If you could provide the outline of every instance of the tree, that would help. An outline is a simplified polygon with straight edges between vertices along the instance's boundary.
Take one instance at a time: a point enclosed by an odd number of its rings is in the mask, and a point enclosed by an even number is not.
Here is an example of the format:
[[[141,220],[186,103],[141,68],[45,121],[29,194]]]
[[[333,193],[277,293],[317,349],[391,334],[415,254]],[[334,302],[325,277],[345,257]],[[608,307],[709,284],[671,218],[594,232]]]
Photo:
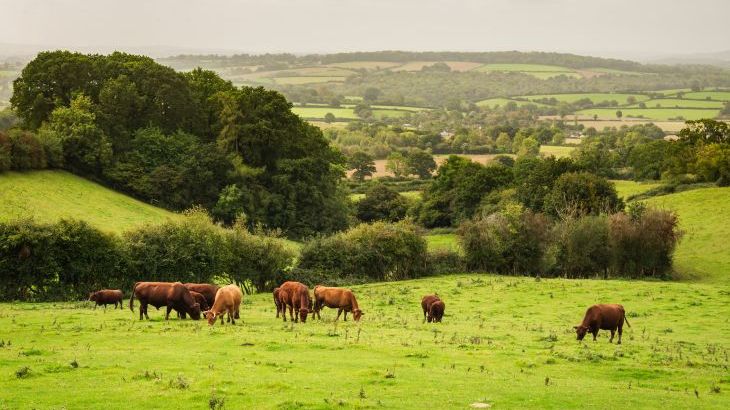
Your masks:
[[[636,103],[637,100],[636,99],[634,96],[631,96],[627,97],[627,103],[631,105]]]
[[[623,115],[622,111],[621,110],[617,110],[616,113],[616,117],[619,119],[621,119]]]
[[[624,205],[622,200],[618,197],[614,184],[602,177],[585,172],[574,173],[570,172],[562,175],[557,179],[550,193],[545,200],[545,211],[550,214],[558,216],[577,215],[597,215],[603,213],[613,213],[623,210]]]
[[[336,119],[335,115],[333,113],[329,112],[327,113],[326,113],[324,117],[324,121],[327,123],[331,123],[335,121]]]
[[[393,151],[388,155],[386,165],[386,170],[391,172],[397,177],[401,177],[407,175],[408,169],[405,156],[401,153],[397,151]]]
[[[364,198],[357,202],[357,207],[356,216],[360,221],[365,222],[383,221],[396,222],[404,218],[408,207],[408,202],[405,197],[381,183],[376,183],[368,189]]]
[[[505,132],[501,132],[498,136],[495,142],[496,147],[500,152],[505,153],[511,152],[512,145],[512,141],[509,135]]]
[[[433,156],[427,152],[422,150],[414,150],[407,155],[406,160],[406,165],[408,169],[407,173],[417,175],[419,178],[424,179],[430,178],[437,165],[433,158]]]
[[[517,152],[517,157],[535,157],[539,155],[540,147],[540,143],[536,139],[532,137],[528,137],[523,140]]]
[[[373,87],[369,87],[364,90],[363,97],[364,101],[370,103],[374,102],[379,98],[381,94],[381,90],[377,88]]]
[[[725,122],[708,119],[702,119],[700,120],[686,121],[686,127],[679,132],[680,141],[693,145],[698,145],[708,143],[730,143],[730,126]]]
[[[371,118],[373,114],[371,109],[369,105],[365,104],[357,104],[353,110],[353,111],[357,116],[363,119],[367,119]]]
[[[367,177],[372,176],[376,169],[373,157],[366,153],[361,151],[359,151],[354,153],[349,157],[348,162],[348,167],[355,170],[352,176],[359,181],[363,181]]]

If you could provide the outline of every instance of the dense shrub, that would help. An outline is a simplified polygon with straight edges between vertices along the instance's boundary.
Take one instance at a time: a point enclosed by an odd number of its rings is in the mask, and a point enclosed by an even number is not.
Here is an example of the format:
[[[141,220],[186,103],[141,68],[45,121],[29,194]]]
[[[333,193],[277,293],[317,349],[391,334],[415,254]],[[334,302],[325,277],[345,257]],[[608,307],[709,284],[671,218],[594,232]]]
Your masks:
[[[605,215],[598,216],[587,216],[580,218],[569,218],[557,224],[554,239],[555,264],[552,269],[555,273],[573,278],[590,276],[600,272],[606,274],[611,262],[611,256],[609,242],[609,226]]]
[[[63,220],[55,224],[39,224],[29,220],[22,220],[12,222],[0,223],[0,271],[2,275],[0,282],[0,300],[48,300],[77,299],[87,296],[89,291],[103,287],[126,287],[132,282],[124,276],[126,269],[126,263],[118,237],[98,231],[84,222]]]
[[[364,198],[359,201],[356,206],[356,217],[361,221],[366,222],[383,221],[396,222],[404,218],[408,207],[408,203],[407,199],[395,191],[382,184],[374,184],[366,193]]]
[[[301,252],[298,267],[304,269],[323,270],[332,272],[341,277],[351,276],[381,281],[386,280],[395,280],[418,277],[428,272],[426,242],[419,234],[416,227],[410,222],[403,221],[395,224],[380,222],[359,225],[347,231],[326,237],[318,237],[307,242]]]
[[[553,215],[563,215],[574,214],[581,215],[605,213],[612,213],[622,210],[624,206],[623,201],[619,198],[614,185],[605,178],[584,172],[576,173],[571,173],[562,174],[555,183],[550,193],[545,199],[545,211]]]
[[[38,138],[33,134],[29,132],[17,130],[10,131],[11,151],[11,168],[19,171],[35,169],[42,169],[46,167],[46,158],[44,149]]]
[[[12,156],[11,158],[12,146],[11,141],[8,135],[0,131],[0,172],[6,171],[11,169],[12,163]]]
[[[519,205],[511,205],[504,211],[463,223],[459,229],[459,240],[464,250],[467,267],[471,269],[491,271],[514,274],[538,274],[546,270],[546,251],[549,244],[550,232],[550,222],[545,216],[525,209]]]

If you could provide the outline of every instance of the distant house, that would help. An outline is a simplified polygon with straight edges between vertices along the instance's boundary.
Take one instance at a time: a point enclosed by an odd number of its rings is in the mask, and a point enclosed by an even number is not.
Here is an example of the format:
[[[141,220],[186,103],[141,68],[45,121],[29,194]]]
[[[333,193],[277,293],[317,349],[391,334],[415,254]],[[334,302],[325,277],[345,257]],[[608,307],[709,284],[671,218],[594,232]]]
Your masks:
[[[666,141],[676,141],[680,138],[676,135],[674,134],[670,134],[663,137],[665,138],[662,138]]]

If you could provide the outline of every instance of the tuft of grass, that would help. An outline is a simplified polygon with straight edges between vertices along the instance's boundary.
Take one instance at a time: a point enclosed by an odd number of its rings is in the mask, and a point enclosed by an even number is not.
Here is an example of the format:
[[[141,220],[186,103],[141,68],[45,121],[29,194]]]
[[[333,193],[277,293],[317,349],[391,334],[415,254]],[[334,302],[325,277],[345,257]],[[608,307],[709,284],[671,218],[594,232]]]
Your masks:
[[[15,376],[20,379],[29,377],[31,373],[31,369],[27,366],[23,366],[15,371]]]

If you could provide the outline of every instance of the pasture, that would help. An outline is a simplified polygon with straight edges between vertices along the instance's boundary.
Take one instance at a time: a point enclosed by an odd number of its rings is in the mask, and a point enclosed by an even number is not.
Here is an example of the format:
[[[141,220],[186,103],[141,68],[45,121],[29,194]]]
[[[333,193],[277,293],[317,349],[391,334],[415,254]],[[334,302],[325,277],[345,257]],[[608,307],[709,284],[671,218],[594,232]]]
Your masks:
[[[619,197],[623,198],[624,200],[631,196],[643,193],[650,190],[658,187],[663,184],[659,181],[644,181],[640,182],[628,180],[613,180],[610,182],[614,183]]]
[[[150,310],[151,321],[141,321],[130,310],[93,310],[88,302],[0,304],[0,393],[0,408],[213,408],[222,402],[226,408],[288,409],[293,408],[397,408],[401,409],[466,408],[477,402],[497,408],[574,408],[583,407],[648,408],[727,408],[730,404],[728,366],[730,343],[730,307],[727,303],[728,288],[711,285],[658,282],[542,279],[469,274],[352,287],[365,314],[360,322],[332,322],[337,312],[325,309],[322,321],[294,323],[277,320],[270,294],[246,295],[238,324],[210,327],[203,321],[163,320],[163,311]],[[608,332],[602,330],[597,341],[577,342],[572,326],[579,324],[587,307],[598,302],[618,302],[624,304],[631,327],[624,327],[624,344],[608,344]],[[422,295],[435,292],[447,303],[443,324],[424,324],[419,302]]]
[[[500,98],[493,98],[482,100],[477,102],[476,105],[482,107],[491,107],[489,108],[503,107],[509,103],[514,102],[519,108],[526,105],[531,104],[542,107],[546,105],[532,101],[514,100],[513,99],[498,97]]]
[[[643,118],[655,120],[663,120],[665,121],[680,118],[687,120],[695,120],[705,118],[715,118],[719,113],[720,109],[702,109],[680,108],[644,108],[646,109],[636,108],[615,107],[613,108],[595,108],[578,111],[577,114],[590,117],[596,115],[600,118],[616,118],[616,111],[621,110],[624,118]]]
[[[8,220],[22,218],[32,218],[38,222],[54,222],[62,218],[83,219],[93,226],[109,232],[118,232],[147,223],[159,223],[171,218],[178,217],[175,213],[150,205],[67,172],[45,170],[21,173],[17,172],[5,172],[0,175],[0,190],[2,197],[0,204],[0,220]]]
[[[662,99],[657,99],[647,100],[643,102],[647,108],[706,108],[721,108],[724,106],[724,102],[716,100],[700,100],[690,99],[668,98],[664,98]],[[638,104],[628,106],[631,107],[638,107]]]
[[[558,158],[569,157],[574,150],[575,150],[575,146],[562,146],[540,145],[540,154],[545,157],[552,156]]]
[[[628,104],[628,98],[632,97],[637,101],[642,101],[650,99],[647,95],[628,93],[571,93],[567,94],[546,94],[521,96],[520,98],[524,98],[533,101],[537,100],[554,98],[560,102],[574,103],[579,100],[588,99],[595,104],[607,101],[615,101],[620,105]]]
[[[708,100],[708,96],[710,100],[720,101],[730,101],[730,91],[700,91],[696,92],[688,92],[684,93],[683,98]]]

